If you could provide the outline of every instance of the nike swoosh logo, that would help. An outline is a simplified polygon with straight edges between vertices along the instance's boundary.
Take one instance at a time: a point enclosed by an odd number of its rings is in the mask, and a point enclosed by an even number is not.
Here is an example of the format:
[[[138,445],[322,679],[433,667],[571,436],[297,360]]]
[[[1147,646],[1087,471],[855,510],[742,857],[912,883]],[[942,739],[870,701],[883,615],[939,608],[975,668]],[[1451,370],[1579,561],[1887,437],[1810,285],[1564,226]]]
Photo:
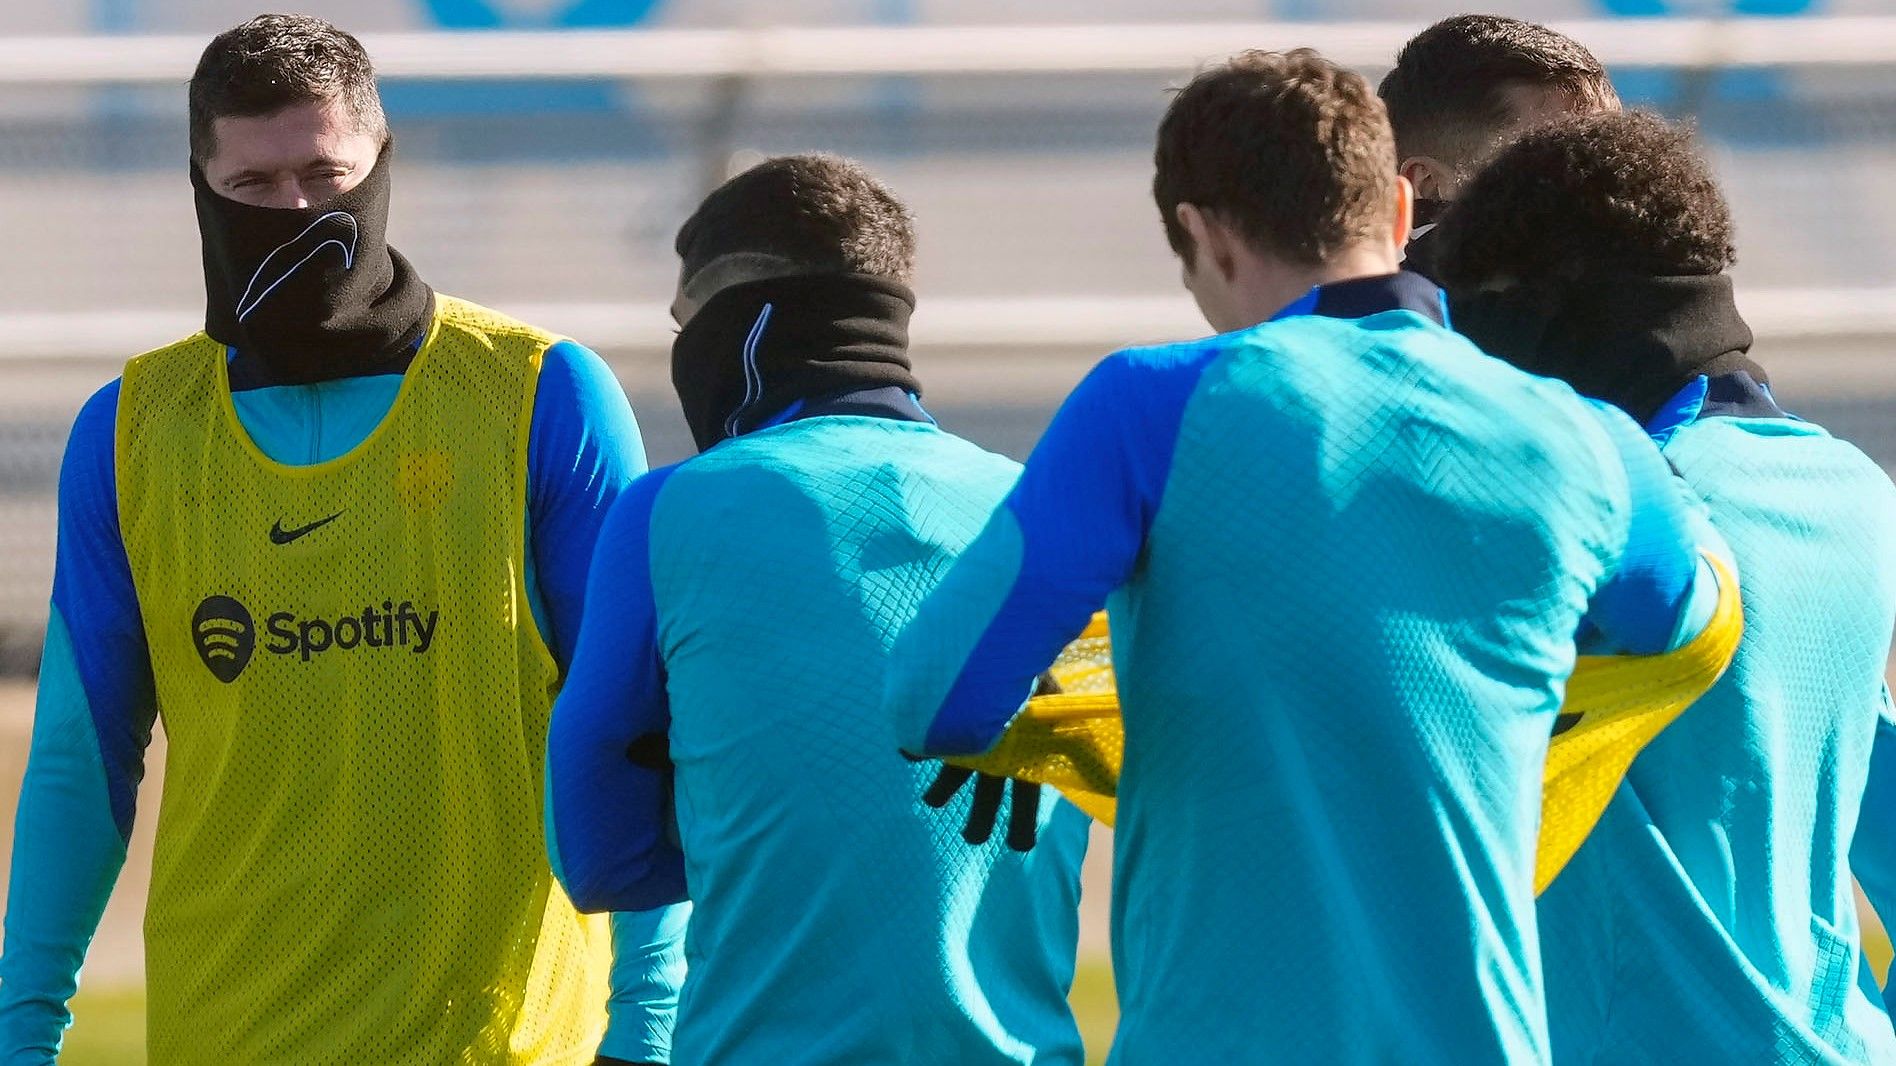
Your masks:
[[[290,530],[284,530],[280,518],[269,532],[269,538],[274,545],[287,545],[341,517],[342,511],[337,513],[306,525]]]

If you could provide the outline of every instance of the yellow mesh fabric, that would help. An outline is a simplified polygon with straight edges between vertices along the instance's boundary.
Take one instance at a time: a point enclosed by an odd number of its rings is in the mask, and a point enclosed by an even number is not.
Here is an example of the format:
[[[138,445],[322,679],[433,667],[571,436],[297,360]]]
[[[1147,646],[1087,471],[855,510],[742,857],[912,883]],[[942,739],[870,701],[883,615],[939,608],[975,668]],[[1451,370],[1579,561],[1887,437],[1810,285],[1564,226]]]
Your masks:
[[[1096,820],[1111,826],[1116,812],[1116,786],[1123,757],[1124,735],[1114,683],[1107,615],[1098,612],[1082,635],[1066,647],[1050,670],[1063,692],[1032,698],[994,748],[982,755],[948,759],[957,765],[1052,786]]]
[[[1551,884],[1599,819],[1638,752],[1719,679],[1735,654],[1744,628],[1737,578],[1723,562],[1708,553],[1705,557],[1718,576],[1719,594],[1713,617],[1699,637],[1671,653],[1649,656],[1582,656],[1568,683],[1561,721],[1574,723],[1552,738],[1543,779],[1543,806],[1535,884],[1537,894]]]
[[[1712,620],[1697,638],[1671,653],[1649,656],[1582,656],[1569,680],[1560,720],[1566,727],[1551,739],[1543,780],[1543,808],[1536,868],[1536,893],[1545,890],[1594,826],[1639,751],[1717,681],[1736,651],[1743,625],[1737,581],[1724,562],[1706,555],[1719,580],[1719,596]],[[948,760],[980,771],[1052,785],[1102,823],[1111,825],[1116,811],[1116,788],[1125,739],[1114,687],[1107,622],[1103,613],[1064,651],[1052,671],[1067,692],[1032,698],[996,746],[985,754]]]
[[[151,1063],[587,1064],[603,1030],[610,943],[602,920],[580,918],[553,883],[543,856],[540,777],[556,669],[530,615],[524,582],[526,447],[540,358],[553,338],[461,301],[440,297],[433,327],[384,422],[353,452],[317,466],[286,467],[263,456],[241,428],[229,396],[223,347],[201,335],[134,360],[126,369],[118,421],[120,519],[150,648],[158,706],[169,744],[147,920],[148,1036]]]

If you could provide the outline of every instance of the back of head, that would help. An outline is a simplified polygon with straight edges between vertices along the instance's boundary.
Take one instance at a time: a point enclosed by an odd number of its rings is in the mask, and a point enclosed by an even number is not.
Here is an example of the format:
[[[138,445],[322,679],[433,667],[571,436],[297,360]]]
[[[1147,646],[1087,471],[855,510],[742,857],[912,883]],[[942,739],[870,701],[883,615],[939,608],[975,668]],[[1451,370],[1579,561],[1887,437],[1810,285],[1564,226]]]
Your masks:
[[[1394,143],[1382,105],[1363,78],[1306,48],[1288,52],[1247,51],[1198,75],[1175,96],[1160,126],[1155,153],[1154,195],[1172,248],[1190,262],[1192,240],[1177,217],[1179,204],[1191,204],[1222,219],[1256,249],[1297,264],[1315,266],[1359,242],[1387,234],[1394,220],[1396,173]]]
[[[859,164],[836,156],[809,154],[773,158],[729,180],[710,194],[680,229],[674,246],[682,264],[673,315],[682,328],[673,346],[673,383],[700,449],[755,428],[782,411],[880,394],[898,417],[926,418],[914,404],[922,389],[911,370],[907,352],[915,237],[908,208]]]
[[[339,103],[354,120],[357,130],[385,136],[387,126],[370,58],[356,37],[321,19],[301,14],[264,14],[217,35],[203,51],[189,85],[189,135],[192,160],[201,164],[216,152],[215,123],[218,118],[266,116],[300,103]]]
[[[1532,372],[1565,380],[1582,394],[1616,404],[1644,425],[1694,378],[1742,371],[1763,382],[1765,373],[1746,357],[1754,338],[1736,307],[1729,276],[1723,273],[1734,261],[1732,216],[1690,130],[1645,112],[1578,116],[1534,130],[1505,149],[1467,185],[1441,222],[1436,270],[1449,291],[1455,326],[1487,352]]]
[[[1440,273],[1450,289],[1463,290],[1501,282],[1570,279],[1609,274],[1667,277],[1716,275],[1736,261],[1731,213],[1706,160],[1697,149],[1691,129],[1646,112],[1613,112],[1571,118],[1528,133],[1508,147],[1471,180],[1442,223]]]
[[[1617,109],[1620,103],[1602,64],[1583,45],[1545,26],[1496,15],[1458,15],[1440,21],[1407,42],[1377,90],[1385,102],[1402,160],[1429,157],[1465,174],[1481,163],[1483,157],[1517,124],[1518,94],[1524,90],[1552,95],[1568,112],[1583,113]]]
[[[708,196],[677,233],[675,249],[681,261],[680,290],[697,305],[730,285],[776,276],[827,274],[861,274],[907,284],[913,273],[915,237],[911,212],[879,181],[853,160],[825,154],[803,154],[772,158],[728,180]]]

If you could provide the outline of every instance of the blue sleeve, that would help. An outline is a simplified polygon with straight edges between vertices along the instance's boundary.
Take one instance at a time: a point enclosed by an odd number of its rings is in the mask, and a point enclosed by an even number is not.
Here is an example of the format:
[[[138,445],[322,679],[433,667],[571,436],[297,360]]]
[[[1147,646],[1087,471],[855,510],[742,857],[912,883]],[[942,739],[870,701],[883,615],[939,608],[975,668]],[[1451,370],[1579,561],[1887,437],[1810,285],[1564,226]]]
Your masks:
[[[1186,405],[1215,349],[1187,346],[1120,353],[1100,363],[1065,401],[999,511],[956,563],[900,640],[887,698],[904,751],[932,755],[973,753],[992,747],[1023,703],[1033,681],[1131,574],[1160,505]]]
[[[583,629],[589,570],[609,512],[630,484],[647,469],[639,427],[620,384],[600,356],[572,341],[561,341],[546,351],[537,385],[529,445],[529,535],[539,623],[548,646],[564,672],[571,669]],[[613,960],[609,1028],[600,1052],[633,1061],[666,1061],[683,971],[683,930],[688,905],[613,915]]]
[[[115,382],[88,401],[75,424],[61,472],[55,579],[28,764],[16,815],[0,978],[0,1063],[51,1063],[70,1019],[66,1004],[77,985],[77,974],[123,862],[155,711],[150,661],[117,518],[114,446],[118,388]]]
[[[1888,930],[1896,931],[1896,706],[1892,705],[1889,687],[1883,686],[1867,781],[1856,831],[1850,850],[1850,867],[1869,902]],[[1896,984],[1885,979],[1882,998],[1891,1015],[1896,1016]]]
[[[614,913],[612,919],[614,958],[611,983],[612,993],[609,1026],[597,1054],[634,1063],[669,1063],[679,995],[686,972],[684,937],[692,907],[689,902],[647,911]]]
[[[580,626],[593,547],[609,509],[628,484],[647,469],[641,435],[624,392],[602,358],[572,341],[562,341],[547,349],[539,376],[529,440],[529,539],[532,549],[536,588],[544,604],[543,634],[562,670],[570,665]]]
[[[1733,557],[1711,525],[1703,507],[1671,469],[1655,445],[1629,417],[1609,404],[1587,401],[1616,450],[1628,482],[1630,517],[1625,547],[1591,600],[1583,631],[1604,650],[1633,654],[1655,654],[1675,649],[1695,638],[1708,622],[1717,602],[1717,579],[1700,553],[1708,551],[1729,563]]]
[[[571,670],[553,710],[547,753],[547,837],[553,869],[575,905],[583,911],[646,910],[686,899],[682,854],[672,837],[666,774],[633,764],[626,751],[636,738],[669,732],[669,711],[649,566],[649,532],[653,506],[674,466],[641,477],[615,504],[602,530],[588,588],[591,607],[582,624]]]

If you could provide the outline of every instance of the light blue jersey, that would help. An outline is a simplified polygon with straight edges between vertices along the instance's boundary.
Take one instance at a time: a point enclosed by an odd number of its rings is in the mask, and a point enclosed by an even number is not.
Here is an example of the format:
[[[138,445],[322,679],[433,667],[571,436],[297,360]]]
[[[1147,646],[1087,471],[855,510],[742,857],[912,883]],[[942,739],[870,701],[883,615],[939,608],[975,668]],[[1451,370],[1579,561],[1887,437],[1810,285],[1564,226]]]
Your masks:
[[[824,415],[752,432],[637,482],[613,512],[601,540],[575,667],[556,708],[548,757],[554,868],[582,910],[693,900],[672,1063],[1079,1064],[1083,1053],[1066,998],[1076,961],[1078,877],[1089,821],[1063,800],[1045,804],[1038,846],[1026,854],[961,840],[969,795],[937,811],[918,800],[940,765],[905,760],[879,703],[898,630],[1007,492],[1019,467],[921,421]],[[628,742],[667,731],[675,770],[676,841],[659,775],[626,762]]]
[[[1783,413],[1747,374],[1697,380],[1669,409],[1664,453],[1705,503],[1742,569],[1746,632],[1731,668],[1717,686],[1644,750],[1597,828],[1540,904],[1555,1060],[1563,1062],[1896,1063],[1896,1033],[1863,963],[1849,864],[1875,745],[1891,744],[1884,676],[1896,614],[1896,491],[1887,475],[1855,448]],[[1859,842],[1866,888],[1885,915],[1896,915],[1896,840],[1874,812],[1864,822],[1883,824]],[[1884,764],[1880,792],[1888,804],[1893,766]]]
[[[1689,519],[1658,454],[1629,420],[1487,357],[1439,323],[1439,292],[1410,274],[1324,286],[1268,324],[1208,340],[1111,356],[1069,397],[1004,506],[904,634],[888,705],[904,743],[934,754],[984,750],[1001,734],[1037,672],[1108,595],[1127,749],[1119,786],[1112,925],[1122,1016],[1114,1048],[1116,1062],[1539,1064],[1549,1060],[1532,891],[1542,763],[1584,615],[1630,650],[1659,651],[1696,632],[1689,619],[1700,582]]]

